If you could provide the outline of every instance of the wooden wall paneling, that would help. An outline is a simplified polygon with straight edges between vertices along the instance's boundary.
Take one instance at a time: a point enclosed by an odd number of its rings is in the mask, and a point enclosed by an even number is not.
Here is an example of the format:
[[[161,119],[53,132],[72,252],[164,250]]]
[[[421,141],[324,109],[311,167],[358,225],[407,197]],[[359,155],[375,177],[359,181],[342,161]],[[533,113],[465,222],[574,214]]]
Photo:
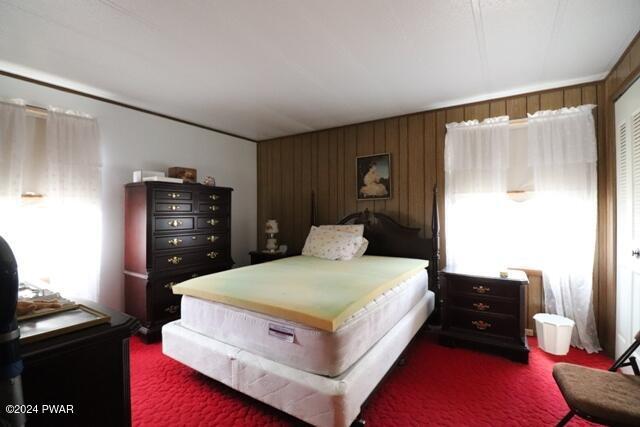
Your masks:
[[[564,91],[561,89],[557,90],[544,92],[540,95],[540,110],[553,110],[561,108],[564,106]]]
[[[582,105],[582,88],[580,87],[567,88],[569,89],[564,90],[564,107],[569,107]]]
[[[294,170],[293,166],[294,162],[294,148],[295,138],[284,138],[281,143],[281,159],[282,193],[281,200],[282,208],[280,216],[278,219],[280,227],[279,244],[284,244],[288,245],[294,240]]]
[[[382,153],[387,153],[386,145],[385,136],[385,124],[384,120],[379,120],[373,123],[374,143],[373,153],[377,154]],[[386,200],[378,200],[374,202],[374,211],[379,212],[386,212]]]
[[[527,112],[528,114],[532,114],[540,110],[541,110],[540,103],[540,95],[538,94],[527,95]]]
[[[356,212],[357,204],[356,164],[357,150],[357,130],[356,126],[348,126],[345,130],[345,140],[344,145],[345,161],[345,182],[344,186],[345,196],[345,214]]]
[[[270,211],[271,217],[274,219],[280,220],[282,216],[282,175],[281,148],[282,140],[279,139],[271,143],[271,159],[270,178],[272,191],[271,195],[272,199],[272,203]]]
[[[302,153],[302,164],[301,173],[302,177],[301,212],[301,219],[300,217],[302,232],[298,237],[296,251],[301,251],[310,228],[311,224],[311,197],[313,189],[313,161],[311,156],[313,143],[311,135],[302,135],[300,142]]]
[[[303,165],[304,147],[302,143],[302,137],[298,136],[293,138],[293,182],[293,235],[287,243],[292,252],[299,251],[303,247],[302,237],[304,234],[304,225],[306,221],[303,223],[304,218],[303,214],[304,208],[303,209],[304,198],[303,196],[305,192],[303,188]]]
[[[345,207],[345,134],[345,128],[339,128],[337,134],[336,158],[337,168],[337,211],[338,220],[344,218],[347,214]]]
[[[317,180],[317,208],[319,224],[326,224],[330,223],[329,216],[329,179],[328,175],[329,165],[329,131],[321,131],[318,135],[317,145],[318,154],[317,161],[318,165]]]
[[[332,129],[329,131],[328,144],[328,175],[327,177],[329,186],[328,187],[328,223],[335,223],[339,220],[337,212],[338,207],[337,192],[337,177],[338,173],[337,156],[337,144],[339,129]]]
[[[263,143],[259,143],[257,148],[258,154],[257,158],[258,164],[258,171],[257,175],[258,187],[258,213],[257,236],[257,248],[260,249],[263,247],[264,241],[263,237],[264,227],[270,207],[270,200],[271,190],[268,184],[268,179],[269,157],[268,148],[270,143],[265,142]]]
[[[400,152],[399,135],[399,118],[393,118],[385,120],[385,135],[386,149],[391,155],[391,167],[392,175],[391,190],[392,198],[386,201],[386,213],[399,222],[399,201],[400,199],[399,194],[400,190],[398,177],[400,172],[399,169]]]
[[[527,97],[523,96],[518,97],[510,98],[505,101],[506,105],[506,114],[512,119],[519,119],[527,117]]]
[[[399,119],[399,148],[398,165],[395,174],[395,178],[398,182],[398,187],[399,193],[393,196],[398,198],[399,205],[398,214],[398,220],[400,224],[407,225],[408,223],[408,215],[409,207],[408,192],[407,190],[409,185],[408,164],[409,166],[408,158],[409,154],[408,149],[408,116],[404,116]]]
[[[373,123],[369,122],[363,124],[357,125],[357,156],[363,156],[375,154],[374,149],[374,130]],[[367,201],[358,201],[357,206],[357,211],[363,211],[367,209],[374,212],[374,201],[369,200]]]
[[[486,118],[490,117],[490,105],[487,101],[482,103],[479,103],[470,105],[464,107],[464,120],[476,120],[481,121]]]
[[[318,223],[321,224],[321,222],[319,219],[320,212],[319,207],[319,194],[318,177],[319,171],[318,162],[319,158],[318,143],[319,133],[312,133],[310,142],[311,148],[311,186],[312,192],[315,196],[316,206],[316,212]]]
[[[490,111],[489,116],[492,117],[496,117],[506,115],[506,103],[504,99],[496,101],[490,103]]]
[[[408,189],[407,187],[409,208],[408,215],[408,225],[414,227],[418,227],[424,230],[424,211],[425,207],[424,190],[424,114],[415,114],[408,117]]]
[[[436,165],[437,159],[436,120],[436,112],[430,112],[424,114],[424,196],[424,205],[423,232],[426,237],[432,237],[431,233],[433,200],[433,188],[436,182],[437,176],[437,169]]]

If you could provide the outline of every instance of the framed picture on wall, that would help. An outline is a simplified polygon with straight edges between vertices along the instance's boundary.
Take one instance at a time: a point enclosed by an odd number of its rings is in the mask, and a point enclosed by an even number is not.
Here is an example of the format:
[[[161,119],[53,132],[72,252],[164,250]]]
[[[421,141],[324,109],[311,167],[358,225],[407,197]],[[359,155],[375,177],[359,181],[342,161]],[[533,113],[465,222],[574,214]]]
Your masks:
[[[357,200],[378,200],[391,198],[391,162],[389,153],[378,154],[358,157],[356,158],[357,186]]]

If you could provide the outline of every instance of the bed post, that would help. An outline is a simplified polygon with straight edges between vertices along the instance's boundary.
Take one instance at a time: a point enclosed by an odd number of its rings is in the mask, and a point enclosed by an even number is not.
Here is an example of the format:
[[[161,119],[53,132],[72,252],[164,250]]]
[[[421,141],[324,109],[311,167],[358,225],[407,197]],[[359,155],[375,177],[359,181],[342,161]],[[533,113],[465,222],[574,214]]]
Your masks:
[[[440,255],[439,237],[439,222],[437,188],[437,181],[433,187],[432,216],[432,226],[431,224],[432,237],[431,241],[432,245],[432,256],[430,262],[430,266],[432,274],[430,278],[432,284],[434,285],[428,287],[435,293],[435,308],[433,317],[436,323],[440,323],[439,317],[440,297],[439,274],[438,276]]]

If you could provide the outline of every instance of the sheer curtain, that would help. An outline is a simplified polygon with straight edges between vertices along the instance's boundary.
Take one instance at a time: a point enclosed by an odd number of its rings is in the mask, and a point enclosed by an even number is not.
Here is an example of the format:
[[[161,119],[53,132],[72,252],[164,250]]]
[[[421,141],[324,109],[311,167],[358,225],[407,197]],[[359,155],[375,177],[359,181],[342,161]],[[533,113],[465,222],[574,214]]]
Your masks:
[[[591,352],[600,351],[595,322],[592,302],[593,292],[592,283],[596,238],[597,216],[597,154],[595,130],[592,111],[593,105],[550,111],[541,111],[529,116],[528,124],[529,164],[533,169],[536,204],[545,209],[538,209],[539,238],[546,243],[539,255],[539,267],[543,272],[546,311],[571,318],[577,323],[571,340],[573,345]]]
[[[99,136],[99,129],[95,119],[50,109],[48,113],[46,125],[47,183],[47,194],[49,201],[52,238],[57,244],[57,250],[51,253],[48,267],[52,286],[68,295],[97,300],[99,295],[99,284],[101,249],[101,206],[100,202],[101,172]]]
[[[24,144],[26,132],[26,111],[24,102],[17,100],[14,102],[0,102],[0,184],[0,196],[3,204],[11,202],[16,203],[19,199],[22,192],[22,180],[24,160]]]
[[[24,101],[13,103],[0,102],[0,210],[2,214],[0,233],[8,242],[15,254],[18,262],[20,280],[36,283],[44,281],[43,286],[58,291],[65,297],[79,297],[97,301],[101,248],[100,173],[99,135],[96,120],[49,110],[46,120],[27,115]],[[28,192],[41,193],[41,197],[23,197]],[[36,126],[46,130],[34,132]]]
[[[446,240],[447,267],[454,269],[462,268],[475,271],[496,271],[503,268],[504,255],[498,252],[503,246],[499,245],[487,251],[487,244],[501,239],[505,212],[504,206],[507,202],[507,173],[509,158],[509,118],[504,116],[485,120],[481,123],[474,121],[448,124],[445,142],[445,202],[446,220],[445,224]]]

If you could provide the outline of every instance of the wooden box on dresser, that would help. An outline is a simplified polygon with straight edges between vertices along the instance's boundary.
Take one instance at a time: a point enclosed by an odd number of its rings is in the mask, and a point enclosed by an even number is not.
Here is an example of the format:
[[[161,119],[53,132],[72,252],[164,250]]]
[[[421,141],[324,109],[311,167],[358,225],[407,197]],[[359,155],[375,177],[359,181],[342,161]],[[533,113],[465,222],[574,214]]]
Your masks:
[[[180,317],[180,297],[172,294],[172,286],[187,279],[229,269],[233,264],[230,251],[231,237],[231,188],[206,186],[199,184],[179,184],[156,182],[144,182],[125,185],[125,311],[141,321],[140,335],[147,341],[159,339],[162,325]]]
[[[528,279],[524,271],[510,270],[507,279],[498,276],[469,274],[445,269],[439,275],[442,299],[443,322],[439,337],[441,343],[448,345],[459,343],[471,344],[478,348],[496,350],[516,361],[527,363],[529,350],[525,333],[526,320],[525,315],[526,305],[525,298]]]

